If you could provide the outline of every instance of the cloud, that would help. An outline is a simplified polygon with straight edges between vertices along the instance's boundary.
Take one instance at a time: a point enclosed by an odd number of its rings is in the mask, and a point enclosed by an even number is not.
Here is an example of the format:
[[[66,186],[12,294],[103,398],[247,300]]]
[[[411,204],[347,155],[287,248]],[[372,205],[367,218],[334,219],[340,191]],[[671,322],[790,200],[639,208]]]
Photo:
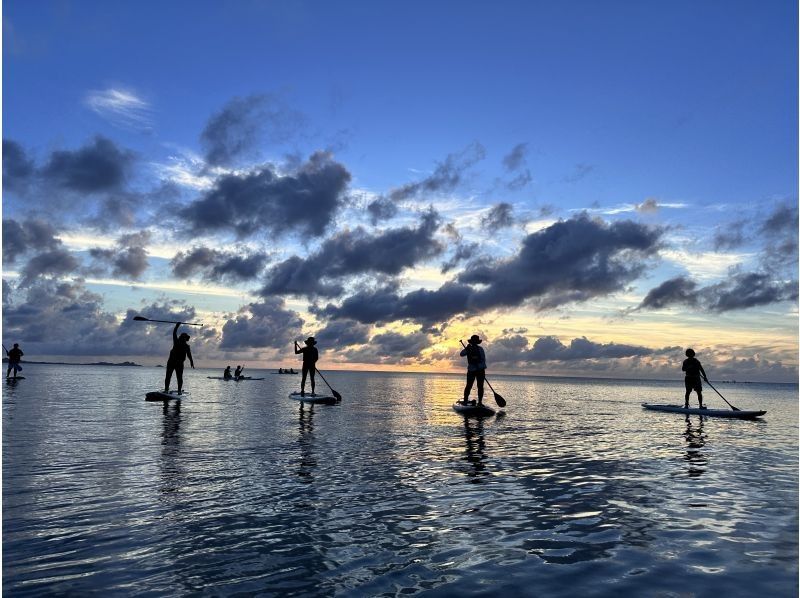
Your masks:
[[[487,359],[493,363],[504,364],[513,364],[536,363],[554,361],[563,362],[602,359],[618,359],[632,357],[640,357],[652,355],[658,351],[651,348],[641,346],[613,343],[598,343],[583,337],[572,339],[567,346],[554,336],[546,336],[538,338],[531,346],[527,337],[517,334],[502,337],[493,341],[491,351],[487,351]]]
[[[325,241],[315,253],[305,259],[295,256],[271,268],[267,274],[267,280],[260,292],[264,296],[287,293],[314,296],[338,296],[341,292],[341,286],[324,284],[324,280],[334,280],[358,274],[371,273],[393,275],[441,253],[443,247],[434,237],[440,223],[439,215],[432,209],[425,213],[417,227],[405,227],[387,230],[374,236],[360,228],[344,231]]]
[[[524,187],[532,180],[532,176],[529,170],[525,167],[527,151],[527,143],[518,143],[503,159],[503,164],[507,172],[516,173],[516,177],[505,183],[508,188],[512,190],[518,190]]]
[[[33,219],[20,222],[13,219],[3,219],[2,228],[2,237],[3,263],[12,264],[21,256],[27,253],[44,250],[55,250],[61,246],[61,241],[56,237],[57,231],[51,224],[41,220]]]
[[[422,351],[431,344],[430,336],[422,332],[416,332],[405,334],[394,332],[386,332],[372,337],[367,346],[347,351],[343,354],[350,362],[381,364],[400,364],[414,362],[418,359]]]
[[[119,148],[110,140],[97,135],[94,140],[78,150],[72,151],[66,150],[53,152],[40,173],[46,181],[60,188],[81,193],[94,193],[119,189],[125,180],[135,158],[131,152]]]
[[[199,246],[185,252],[179,251],[170,262],[174,276],[184,279],[198,274],[205,280],[220,282],[226,280],[233,282],[251,280],[260,275],[267,261],[268,257],[266,253],[256,252],[245,254],[229,252]]]
[[[222,336],[220,348],[226,350],[238,350],[269,347],[276,348],[285,348],[291,345],[291,340],[301,335],[303,321],[297,313],[286,308],[283,300],[279,298],[267,298],[259,302],[252,303],[240,309],[236,316],[227,320],[222,329]]]
[[[59,247],[55,249],[50,250],[39,253],[28,260],[25,266],[22,268],[20,286],[25,287],[29,286],[35,282],[39,277],[50,277],[57,278],[71,274],[77,270],[80,265],[79,261],[67,250]]]
[[[370,219],[373,225],[377,224],[378,222],[391,219],[398,213],[398,206],[390,199],[386,197],[380,197],[367,204],[367,211],[370,216]]]
[[[2,147],[3,185],[4,190],[13,192],[24,190],[28,183],[32,179],[35,170],[33,160],[29,158],[21,145],[14,141],[4,139]]]
[[[745,244],[747,238],[743,232],[748,223],[744,220],[740,220],[735,222],[729,223],[724,225],[725,228],[718,227],[714,234],[713,245],[715,251],[720,251],[737,249]]]
[[[150,130],[152,125],[150,104],[137,96],[135,92],[121,88],[110,88],[105,90],[94,90],[87,93],[85,100],[86,105],[96,113],[113,124],[120,127],[137,130]]]
[[[585,178],[594,170],[594,166],[584,163],[577,163],[572,173],[566,175],[562,178],[562,182],[571,184],[576,183]]]
[[[352,345],[358,345],[366,343],[369,338],[370,327],[353,320],[338,320],[327,323],[325,327],[314,335],[320,345],[327,347],[340,349]]]
[[[647,214],[659,212],[660,206],[658,202],[655,198],[646,198],[645,201],[640,204],[635,205],[635,210],[640,213]]]
[[[514,225],[513,211],[513,206],[506,202],[502,202],[493,206],[481,219],[481,226],[485,228],[490,232],[495,232],[503,228],[508,228]]]
[[[180,211],[180,216],[186,220],[189,233],[205,233],[229,230],[241,238],[256,234],[282,234],[293,231],[306,235],[317,236],[322,234],[343,206],[346,198],[345,193],[351,177],[345,167],[333,160],[331,154],[316,152],[295,173],[280,175],[272,165],[266,165],[253,172],[242,174],[228,174],[219,178],[212,189]]]
[[[674,305],[686,305],[712,312],[722,312],[743,309],[785,301],[796,301],[798,297],[796,281],[786,281],[776,280],[766,273],[756,272],[741,272],[732,274],[727,280],[716,284],[700,287],[692,280],[686,277],[677,277],[666,281],[650,291],[636,310],[661,309]]]
[[[306,120],[302,113],[291,108],[275,95],[261,94],[233,98],[218,112],[211,117],[201,135],[201,143],[205,149],[205,157],[208,164],[224,166],[231,165],[239,158],[249,156],[263,138],[271,144],[282,143],[292,138],[304,125]]]
[[[112,276],[134,280],[139,280],[141,276],[149,266],[148,253],[145,247],[150,241],[151,234],[146,230],[141,232],[123,235],[117,240],[115,249],[107,249],[96,247],[90,249],[89,254],[95,260],[94,273],[100,273],[110,268]]]

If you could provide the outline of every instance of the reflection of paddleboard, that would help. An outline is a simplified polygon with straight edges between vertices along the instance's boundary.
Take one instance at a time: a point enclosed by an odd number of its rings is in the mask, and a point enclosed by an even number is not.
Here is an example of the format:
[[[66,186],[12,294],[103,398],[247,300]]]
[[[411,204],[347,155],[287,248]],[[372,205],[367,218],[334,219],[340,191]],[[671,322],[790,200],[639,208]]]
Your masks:
[[[766,411],[729,410],[725,409],[693,408],[685,408],[679,405],[673,405],[653,404],[643,403],[642,407],[649,410],[687,414],[694,414],[706,416],[745,419],[752,419],[764,415]]]
[[[172,399],[180,399],[188,397],[189,392],[188,394],[185,390],[179,393],[176,390],[166,393],[159,391],[155,391],[147,393],[145,399],[147,401],[166,401]]]
[[[18,376],[16,377],[10,377],[6,378],[7,381],[22,380],[26,378],[22,376]]]
[[[251,377],[247,376],[233,377],[228,378],[217,376],[207,376],[208,379],[222,380],[231,381],[254,380],[263,380],[266,378],[260,377]]]
[[[327,395],[323,395],[307,393],[303,396],[298,392],[289,393],[289,398],[300,401],[310,403],[318,403],[332,405],[337,404],[338,402],[335,397]]]
[[[494,415],[496,411],[484,404],[479,406],[473,401],[469,401],[467,405],[460,401],[456,401],[453,405],[453,409],[457,412],[469,416],[475,416],[486,417]]]

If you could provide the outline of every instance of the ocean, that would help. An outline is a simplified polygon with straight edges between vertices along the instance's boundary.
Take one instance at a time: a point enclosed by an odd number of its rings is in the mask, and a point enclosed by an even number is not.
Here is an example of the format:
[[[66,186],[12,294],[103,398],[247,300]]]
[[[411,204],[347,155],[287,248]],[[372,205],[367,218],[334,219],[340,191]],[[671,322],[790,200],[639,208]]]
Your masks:
[[[299,377],[247,369],[246,374],[266,379],[236,382],[206,379],[222,370],[186,370],[187,398],[166,404],[143,401],[146,392],[162,387],[163,368],[41,365],[26,364],[25,380],[3,384],[3,590],[10,596],[74,595],[79,596],[394,596],[416,594],[431,596],[798,596],[798,385],[715,383],[733,406],[769,411],[761,421],[742,421],[643,411],[641,402],[683,403],[681,375],[669,382],[506,376],[490,376],[491,384],[509,403],[502,416],[467,420],[450,408],[464,388],[461,375],[325,371],[325,378],[344,398],[338,406],[300,404],[286,395],[299,387]],[[710,389],[705,389],[709,406],[727,407]],[[495,404],[487,387],[486,404]]]

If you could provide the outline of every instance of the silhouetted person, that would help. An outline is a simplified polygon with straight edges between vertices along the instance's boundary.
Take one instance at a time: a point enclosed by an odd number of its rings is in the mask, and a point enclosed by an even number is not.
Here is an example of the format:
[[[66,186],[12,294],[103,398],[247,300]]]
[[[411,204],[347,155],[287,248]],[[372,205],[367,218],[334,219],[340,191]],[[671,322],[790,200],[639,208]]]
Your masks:
[[[690,348],[685,351],[687,358],[683,362],[682,369],[685,373],[685,408],[689,408],[689,401],[692,390],[696,391],[698,398],[700,408],[704,408],[702,396],[702,387],[701,378],[708,382],[706,374],[699,360],[695,358],[695,351]]]
[[[6,351],[8,358],[8,366],[6,376],[6,378],[9,378],[13,368],[13,378],[17,378],[17,371],[21,369],[20,362],[21,358],[24,354],[17,343],[15,343],[10,351]]]
[[[224,369],[223,378],[226,379],[230,379],[233,377],[231,371],[231,367],[227,366],[225,370]]]
[[[277,373],[282,374],[284,373],[284,372],[283,368],[281,368],[283,367],[279,368],[279,372]]]
[[[469,344],[461,351],[460,355],[467,357],[468,364],[466,385],[464,390],[463,401],[466,405],[473,385],[477,379],[478,397],[477,405],[482,405],[482,401],[484,393],[485,370],[487,366],[484,349],[479,346],[482,341],[478,335],[473,335],[468,342]]]
[[[188,357],[192,368],[194,369],[194,365],[188,341],[191,336],[184,332],[179,337],[176,333],[181,323],[177,323],[173,330],[173,348],[171,349],[166,368],[165,387],[165,393],[169,392],[170,383],[173,371],[175,372],[178,388],[178,392],[182,393],[184,361]]]
[[[234,377],[238,379],[241,375],[244,368],[241,366],[237,365],[237,367],[234,373]]]
[[[295,354],[303,354],[303,359],[301,385],[301,396],[306,396],[304,391],[307,375],[310,374],[311,390],[311,394],[315,395],[315,375],[316,369],[315,365],[319,357],[318,349],[314,346],[317,344],[314,337],[308,337],[305,342],[306,346],[301,349],[295,340]]]

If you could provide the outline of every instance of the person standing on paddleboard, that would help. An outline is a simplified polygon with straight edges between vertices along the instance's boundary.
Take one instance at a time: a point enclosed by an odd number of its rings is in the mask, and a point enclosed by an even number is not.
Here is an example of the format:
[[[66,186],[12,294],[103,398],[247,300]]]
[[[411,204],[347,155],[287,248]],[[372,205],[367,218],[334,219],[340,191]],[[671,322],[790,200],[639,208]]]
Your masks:
[[[21,358],[24,354],[17,343],[15,343],[10,351],[6,350],[6,353],[8,357],[8,366],[6,376],[7,380],[10,376],[12,369],[14,373],[13,378],[17,378],[17,371],[22,369],[20,365]]]
[[[312,397],[315,393],[315,377],[316,369],[315,365],[318,360],[319,356],[318,350],[315,346],[317,343],[314,337],[308,337],[305,342],[306,346],[301,349],[295,340],[295,354],[303,354],[303,359],[301,385],[301,396],[306,396],[304,391],[307,375],[310,374],[311,390]]]
[[[179,337],[177,333],[180,323],[176,323],[173,332],[173,345],[167,362],[164,393],[168,393],[173,370],[176,377],[178,388],[178,393],[182,393],[184,361],[188,357],[192,370],[195,367],[188,342],[190,335],[184,332]]]
[[[708,382],[706,374],[699,360],[695,358],[695,351],[689,347],[685,352],[687,358],[683,362],[682,369],[685,373],[685,408],[689,408],[689,401],[692,390],[696,391],[698,398],[700,408],[705,408],[703,404],[701,378]]]
[[[478,396],[478,400],[477,405],[482,405],[484,391],[485,371],[487,367],[485,353],[482,347],[479,346],[482,340],[478,335],[474,335],[469,339],[468,343],[459,355],[466,356],[468,361],[467,380],[464,391],[463,402],[467,404],[471,390],[475,381],[477,380]]]

